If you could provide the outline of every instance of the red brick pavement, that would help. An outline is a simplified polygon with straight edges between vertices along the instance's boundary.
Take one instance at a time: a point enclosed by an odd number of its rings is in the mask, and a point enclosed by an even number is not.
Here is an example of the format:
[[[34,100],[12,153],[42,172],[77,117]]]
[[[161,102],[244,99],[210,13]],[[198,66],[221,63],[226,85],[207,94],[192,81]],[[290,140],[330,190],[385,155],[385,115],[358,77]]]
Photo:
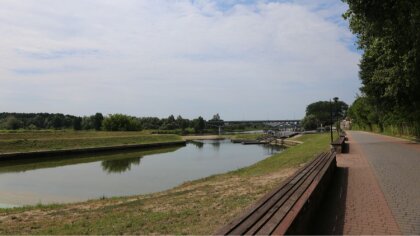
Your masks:
[[[350,153],[346,154],[339,154],[337,157],[337,166],[348,168],[347,192],[345,204],[345,209],[343,231],[344,234],[401,234],[383,193],[369,164],[357,144],[352,142],[351,135],[349,135]]]
[[[314,226],[314,233],[319,234],[397,234],[401,234],[399,228],[369,163],[356,143],[352,142],[351,135],[348,134],[350,146],[350,153],[337,155],[337,171],[330,190],[327,194],[325,198],[319,214],[319,218]]]

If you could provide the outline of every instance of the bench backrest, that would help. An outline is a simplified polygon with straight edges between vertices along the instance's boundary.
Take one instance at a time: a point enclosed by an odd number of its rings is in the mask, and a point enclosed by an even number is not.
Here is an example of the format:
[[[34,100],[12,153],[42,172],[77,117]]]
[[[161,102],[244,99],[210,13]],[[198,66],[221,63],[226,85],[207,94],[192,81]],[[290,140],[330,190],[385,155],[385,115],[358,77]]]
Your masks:
[[[329,181],[336,166],[335,157],[335,152],[328,152],[319,155],[276,188],[271,192],[266,195],[250,208],[241,215],[215,233],[219,235],[267,234],[285,234],[288,232],[293,232],[304,233],[304,231],[300,231],[299,227],[306,227],[301,224],[307,224],[308,222],[299,219],[308,219],[304,212],[310,213],[314,211],[307,209],[303,210],[311,197],[313,198],[314,193],[319,192],[320,186],[325,184],[325,180]],[[312,208],[317,206],[310,206]]]

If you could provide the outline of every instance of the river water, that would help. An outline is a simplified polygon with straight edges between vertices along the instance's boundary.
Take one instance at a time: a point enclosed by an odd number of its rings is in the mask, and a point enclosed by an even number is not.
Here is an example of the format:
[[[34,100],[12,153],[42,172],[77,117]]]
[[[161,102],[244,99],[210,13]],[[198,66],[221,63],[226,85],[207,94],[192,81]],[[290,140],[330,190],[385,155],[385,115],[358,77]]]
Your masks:
[[[141,151],[121,152],[92,155],[86,155],[36,160],[0,162],[0,207],[53,203],[61,203],[83,201],[96,198],[151,193],[166,190],[185,182],[233,170],[251,165],[282,150],[278,147],[259,145],[245,145],[232,143],[228,140],[207,140],[188,143],[185,147],[175,147]]]

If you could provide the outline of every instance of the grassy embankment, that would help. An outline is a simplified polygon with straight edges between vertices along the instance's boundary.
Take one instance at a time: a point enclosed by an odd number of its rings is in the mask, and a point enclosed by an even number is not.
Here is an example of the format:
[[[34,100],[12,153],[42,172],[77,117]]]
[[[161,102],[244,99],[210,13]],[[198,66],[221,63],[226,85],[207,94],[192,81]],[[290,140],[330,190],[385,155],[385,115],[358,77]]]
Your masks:
[[[363,131],[375,133],[384,135],[394,137],[400,138],[412,141],[420,142],[420,136],[419,136],[415,134],[420,133],[420,132],[413,127],[398,127],[390,125],[389,126],[385,126],[381,132],[381,130],[378,125],[373,125],[370,127],[359,126],[355,123],[352,127],[352,130],[357,131]]]
[[[286,150],[251,166],[227,173],[189,182],[163,192],[145,195],[95,200],[81,203],[61,205],[52,205],[0,210],[0,234],[141,234],[210,234],[237,215],[280,182],[292,174],[300,166],[321,152],[329,149],[329,134],[313,134],[296,138],[304,143]]]
[[[181,137],[176,135],[152,135],[145,132],[104,132],[82,131],[78,132],[70,131],[32,131],[30,132],[0,132],[0,153],[19,152],[49,150],[72,149],[77,148],[94,147],[113,146],[131,144],[162,143],[166,142],[181,141]]]

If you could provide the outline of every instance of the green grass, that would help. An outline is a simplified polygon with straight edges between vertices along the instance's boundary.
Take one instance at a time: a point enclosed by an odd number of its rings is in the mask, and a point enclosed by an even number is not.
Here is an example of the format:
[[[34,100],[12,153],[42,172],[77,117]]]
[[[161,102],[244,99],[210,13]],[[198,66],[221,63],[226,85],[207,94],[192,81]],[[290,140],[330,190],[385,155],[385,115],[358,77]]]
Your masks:
[[[141,234],[212,234],[218,228],[225,224],[287,177],[289,173],[321,152],[329,150],[329,134],[312,134],[296,138],[304,143],[281,152],[251,166],[226,173],[188,182],[182,185],[163,192],[146,195],[95,200],[76,204],[45,206],[38,206],[23,208],[0,210],[0,234]]]
[[[67,138],[65,139],[78,138],[87,138],[116,137],[122,137],[143,135],[150,134],[150,131],[132,131],[128,132],[116,131],[83,131],[61,130],[41,130],[37,131],[23,130],[19,130],[15,131],[0,131],[0,140],[21,139],[53,139],[58,138],[62,139]]]
[[[180,136],[176,135],[154,135],[143,132],[97,132],[93,131],[87,132],[54,131],[46,132],[41,132],[36,132],[0,133],[0,153],[36,151],[45,150],[53,150],[68,149],[92,147],[98,147],[119,145],[134,144],[161,143],[165,142],[180,141],[182,140]]]
[[[271,157],[257,163],[252,166],[238,170],[236,173],[245,176],[256,175],[260,175],[272,172],[277,170],[286,168],[295,167],[310,160],[320,153],[328,150],[330,140],[330,136],[327,134],[309,134],[311,135],[306,135],[296,138],[296,140],[304,142],[304,144],[285,149],[283,152],[276,154]]]

